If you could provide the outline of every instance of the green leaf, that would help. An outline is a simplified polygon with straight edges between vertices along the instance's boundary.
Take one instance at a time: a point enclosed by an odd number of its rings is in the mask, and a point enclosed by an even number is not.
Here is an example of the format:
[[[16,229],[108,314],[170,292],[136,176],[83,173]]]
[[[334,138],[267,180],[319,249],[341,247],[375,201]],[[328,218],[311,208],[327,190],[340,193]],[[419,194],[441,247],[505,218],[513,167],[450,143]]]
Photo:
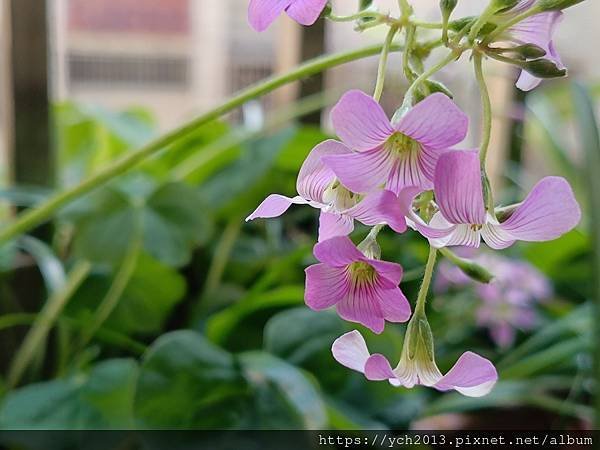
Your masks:
[[[133,392],[138,369],[135,361],[127,359],[115,359],[101,362],[95,366],[87,373],[80,373],[67,378],[29,385],[11,392],[6,397],[0,409],[0,429],[86,429],[125,428],[132,427],[132,408]]]
[[[331,344],[336,338],[343,334],[346,330],[341,320],[332,312],[316,312],[304,307],[283,311],[270,319],[265,328],[264,337],[264,343],[265,349],[272,353],[284,358],[295,364],[299,364],[313,357],[316,353],[325,351],[329,357]]]
[[[183,299],[186,291],[186,281],[179,273],[163,264],[146,254],[142,254],[134,271],[133,275],[115,309],[107,320],[105,327],[115,331],[138,334],[146,334],[160,331],[165,321],[176,304]],[[94,320],[93,313],[98,308],[98,303],[109,290],[112,279],[111,273],[96,273],[87,280],[77,292],[67,309],[69,315],[84,320]]]
[[[218,313],[211,316],[206,325],[206,334],[208,338],[214,342],[221,344],[225,342],[230,334],[234,332],[241,321],[246,317],[258,311],[273,308],[301,304],[304,297],[304,288],[301,286],[283,286],[268,292],[253,294],[242,299],[235,304]]]
[[[327,427],[327,418],[326,409],[318,390],[302,371],[290,364],[265,352],[248,352],[240,355],[239,359],[245,375],[249,382],[255,389],[260,390],[266,385],[270,385],[278,390],[284,397],[300,420],[301,428],[312,429],[321,429]],[[263,424],[269,423],[271,429],[283,417],[271,416],[267,413],[268,421],[262,418]],[[262,405],[257,397],[259,411],[264,415],[271,405]],[[298,425],[293,420],[288,426]]]
[[[64,286],[66,279],[66,274],[62,263],[47,244],[31,236],[23,236],[19,241],[22,248],[33,257],[42,275],[47,291],[51,294],[59,290]]]
[[[233,356],[210,343],[199,334],[191,331],[177,331],[162,336],[153,344],[143,358],[135,398],[134,410],[137,425],[143,428],[206,429],[235,427],[240,419],[240,410],[247,406],[246,385],[235,367]]]
[[[129,243],[134,237],[138,227],[142,228],[144,247],[145,251],[169,266],[178,267],[186,264],[190,258],[195,245],[206,242],[212,233],[212,223],[206,212],[205,203],[193,189],[182,183],[169,183],[158,188],[145,198],[141,199],[117,189],[107,188],[98,195],[88,200],[89,204],[70,218],[76,223],[75,250],[79,256],[97,262],[104,262],[113,265],[122,260]]]

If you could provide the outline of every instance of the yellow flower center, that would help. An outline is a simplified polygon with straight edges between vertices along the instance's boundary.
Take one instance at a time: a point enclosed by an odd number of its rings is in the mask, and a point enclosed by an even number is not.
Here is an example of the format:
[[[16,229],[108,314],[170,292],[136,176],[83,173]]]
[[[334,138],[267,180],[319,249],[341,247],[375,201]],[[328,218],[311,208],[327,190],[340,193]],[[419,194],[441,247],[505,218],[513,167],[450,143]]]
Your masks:
[[[323,202],[329,205],[334,211],[342,211],[350,208],[356,205],[360,199],[359,195],[352,192],[347,189],[336,179],[325,191],[323,195]]]
[[[390,151],[397,156],[404,156],[409,155],[411,156],[417,153],[420,149],[420,144],[416,141],[409,137],[399,132],[394,132],[387,140],[385,144],[386,149],[390,150]]]
[[[355,284],[360,284],[373,283],[375,279],[376,275],[376,271],[372,266],[365,262],[359,261],[360,262],[355,262],[350,265],[350,272],[352,280]]]

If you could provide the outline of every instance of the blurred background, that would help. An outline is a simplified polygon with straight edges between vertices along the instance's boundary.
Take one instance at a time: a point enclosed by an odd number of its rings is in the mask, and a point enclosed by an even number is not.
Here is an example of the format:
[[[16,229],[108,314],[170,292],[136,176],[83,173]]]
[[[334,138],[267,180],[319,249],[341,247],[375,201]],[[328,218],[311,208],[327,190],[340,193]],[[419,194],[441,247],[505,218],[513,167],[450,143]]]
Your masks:
[[[329,351],[333,339],[356,327],[327,312],[314,313],[303,305],[304,268],[311,263],[317,216],[310,208],[293,208],[281,219],[244,223],[244,219],[268,193],[294,194],[296,172],[313,146],[332,135],[327,111],[347,88],[373,90],[378,58],[354,62],[280,89],[196,131],[194,135],[62,210],[53,222],[0,248],[0,428],[156,428],[515,429],[594,429],[595,345],[594,329],[598,281],[594,232],[599,226],[598,179],[600,160],[597,114],[600,107],[600,63],[597,57],[599,3],[589,0],[568,10],[556,34],[556,45],[570,71],[569,79],[550,81],[528,94],[516,90],[513,67],[486,62],[494,111],[494,126],[490,153],[492,182],[503,205],[521,200],[540,177],[551,174],[569,179],[585,213],[580,227],[555,242],[519,245],[502,252],[465,252],[497,276],[490,286],[471,281],[447,261],[439,263],[429,309],[440,369],[447,370],[465,349],[490,357],[500,371],[500,381],[490,396],[475,400],[424,388],[396,389],[385,383],[371,383],[334,362]],[[69,187],[168,130],[223,102],[241,89],[316,56],[382,42],[386,29],[355,33],[351,24],[318,23],[305,29],[283,16],[264,34],[255,33],[246,22],[247,0],[0,0],[0,225],[50,196],[55,190]],[[383,257],[403,264],[406,274],[401,289],[414,301],[427,255],[427,243],[413,232],[400,236],[382,233]],[[478,145],[480,98],[467,57],[438,74],[473,121],[464,148]],[[391,114],[401,103],[404,90],[401,55],[393,54],[382,103]],[[372,348],[395,360],[400,355],[404,326],[392,324],[379,337],[361,328]],[[414,6],[420,20],[439,21],[438,0],[419,0]],[[455,16],[478,14],[486,2],[461,0]],[[337,15],[353,13],[356,1],[333,1]],[[396,12],[396,1],[377,0],[380,10]],[[434,36],[435,30],[419,34],[420,40]]]

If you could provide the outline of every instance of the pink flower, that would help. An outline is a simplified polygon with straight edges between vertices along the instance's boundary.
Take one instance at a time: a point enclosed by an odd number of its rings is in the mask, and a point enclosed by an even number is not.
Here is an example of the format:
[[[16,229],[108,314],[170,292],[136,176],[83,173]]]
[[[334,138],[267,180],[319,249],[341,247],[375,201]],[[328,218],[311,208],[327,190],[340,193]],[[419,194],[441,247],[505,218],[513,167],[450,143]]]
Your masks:
[[[279,15],[285,11],[292,19],[301,24],[306,26],[314,24],[324,9],[328,0],[250,0],[248,12],[248,19],[251,25],[256,31],[261,32],[268,28],[275,20]]]
[[[406,231],[406,222],[404,216],[404,210],[397,198],[392,192],[385,190],[373,192],[365,196],[359,196],[349,191],[337,181],[334,172],[324,165],[321,160],[325,155],[347,155],[351,152],[335,141],[326,141],[313,149],[305,161],[299,173],[297,184],[297,191],[301,195],[291,198],[276,194],[269,195],[246,220],[277,217],[284,213],[292,204],[306,204],[321,210],[319,233],[319,241],[325,240],[335,236],[346,236],[354,230],[354,219],[370,226],[383,223],[387,224],[395,231],[401,233]]]
[[[478,326],[488,328],[491,337],[498,347],[505,349],[511,346],[515,339],[517,330],[529,331],[535,328],[539,323],[539,316],[535,307],[537,303],[546,299],[552,295],[552,288],[547,278],[534,267],[526,262],[503,257],[496,253],[486,252],[471,258],[476,262],[490,270],[494,275],[494,279],[488,284],[479,283],[469,278],[455,266],[446,261],[440,263],[436,280],[436,292],[447,292],[452,286],[464,288],[472,287],[477,300],[476,315]]]
[[[398,195],[404,187],[417,186],[426,189],[431,187],[437,159],[452,146],[462,141],[466,136],[468,125],[468,118],[449,98],[439,92],[428,97],[410,110],[397,123],[392,124],[379,104],[372,98],[363,92],[355,90],[346,93],[332,111],[332,119],[335,130],[343,143],[338,146],[352,149],[353,153],[325,156],[323,162],[332,169],[344,186],[355,192],[366,193],[383,186]]]
[[[429,224],[425,224],[414,212],[409,211],[412,226],[429,239],[430,244],[436,247],[455,246],[479,247],[481,238],[492,248],[501,249],[509,247],[517,240],[532,241],[546,241],[555,239],[574,228],[580,220],[581,214],[579,206],[567,181],[559,177],[547,177],[538,182],[524,201],[515,207],[509,217],[501,223],[485,211],[478,151],[453,151],[440,156],[435,172],[434,188],[436,201],[439,211],[434,215]],[[402,196],[409,196],[417,190],[407,189]]]
[[[433,354],[433,344],[431,340],[429,327],[426,321],[413,319],[409,325],[400,361],[394,370],[388,360],[381,354],[370,354],[362,335],[356,330],[345,334],[336,340],[332,347],[333,356],[339,363],[351,369],[365,374],[366,378],[373,381],[386,380],[394,386],[403,386],[407,388],[411,388],[418,384],[434,388],[441,391],[455,390],[466,396],[473,397],[479,397],[489,393],[498,379],[497,371],[490,361],[472,352],[464,353],[446,375],[442,375],[435,362]],[[426,330],[416,329],[423,326]],[[426,334],[421,334],[423,330]]]
[[[558,24],[562,21],[563,15],[562,11],[550,11],[537,14],[527,18],[510,28],[502,35],[501,40],[511,41],[517,45],[532,44],[542,49],[546,54],[543,58],[554,62],[557,68],[561,69],[565,68],[555,47],[553,40],[553,35]],[[515,86],[524,91],[530,91],[536,87],[541,83],[542,79],[538,78],[523,69]],[[528,0],[523,0],[517,6],[507,13],[502,15],[505,20],[530,8],[535,2]]]
[[[317,244],[314,249],[314,256],[321,262],[306,268],[305,302],[312,310],[323,310],[335,305],[338,313],[345,320],[360,323],[377,333],[383,332],[385,321],[396,322],[406,322],[412,311],[406,298],[398,286],[402,277],[402,267],[398,264],[368,258],[346,237],[336,237]]]

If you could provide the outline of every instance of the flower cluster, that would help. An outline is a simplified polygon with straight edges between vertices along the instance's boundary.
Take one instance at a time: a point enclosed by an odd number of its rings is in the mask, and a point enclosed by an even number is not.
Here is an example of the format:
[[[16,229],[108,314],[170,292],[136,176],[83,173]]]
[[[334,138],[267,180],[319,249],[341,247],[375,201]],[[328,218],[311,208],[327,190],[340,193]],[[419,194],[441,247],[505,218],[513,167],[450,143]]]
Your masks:
[[[499,9],[497,0],[492,0],[485,13],[451,34],[447,18],[452,11],[444,11],[443,40],[451,51],[450,56],[428,72],[416,73],[402,105],[390,120],[378,102],[390,43],[400,27],[418,26],[410,20],[411,8],[403,8],[401,20],[396,22],[388,15],[382,16],[370,9],[350,18],[369,18],[369,23],[390,25],[390,34],[383,48],[375,97],[358,90],[352,90],[343,95],[330,114],[338,140],[328,140],[316,146],[302,165],[297,180],[297,197],[270,194],[246,220],[281,216],[292,205],[307,205],[320,210],[318,241],[313,250],[318,263],[306,269],[305,303],[312,309],[321,310],[334,307],[342,319],[363,325],[375,333],[383,332],[386,322],[408,322],[403,348],[398,365],[394,370],[382,354],[370,354],[363,336],[356,330],[339,337],[332,346],[333,357],[344,366],[362,373],[370,380],[386,380],[394,386],[412,387],[418,384],[444,391],[453,389],[467,396],[482,396],[491,390],[498,377],[491,361],[471,352],[464,353],[446,375],[442,375],[435,362],[433,336],[425,312],[425,302],[439,248],[456,246],[478,248],[483,240],[491,249],[504,249],[519,241],[546,241],[554,239],[574,228],[580,220],[580,209],[567,181],[559,177],[547,177],[538,182],[521,203],[496,208],[484,165],[488,142],[482,142],[482,149],[456,149],[468,134],[469,118],[445,93],[435,91],[426,82],[435,71],[457,58],[469,48],[475,55],[475,64],[484,54],[519,65],[524,71],[517,84],[521,89],[531,89],[549,72],[563,69],[552,43],[552,32],[562,13],[556,9],[548,10],[533,0],[520,0]],[[413,313],[409,302],[399,287],[404,272],[399,264],[382,260],[376,236],[386,225],[397,234],[412,229],[428,240],[431,249],[421,289]],[[250,0],[250,23],[259,31],[265,29],[282,11],[304,25],[313,23],[327,6],[325,0]],[[356,246],[348,236],[354,231],[354,220],[373,228],[365,240]],[[494,295],[495,306],[509,300],[495,290],[499,285],[494,283],[482,297]],[[482,312],[480,319],[491,326],[494,315]],[[500,42],[510,42],[509,48],[491,46]],[[405,45],[413,45],[408,29]],[[507,277],[514,283],[520,280],[509,273]],[[520,326],[509,318],[506,323]],[[482,99],[487,90],[482,85]]]
[[[475,254],[471,251],[467,251],[469,258],[494,272],[494,279],[489,283],[480,283],[466,276],[460,269],[444,260],[438,268],[434,289],[437,293],[445,293],[456,287],[463,288],[472,288],[478,302],[476,309],[477,324],[488,329],[491,337],[498,347],[505,349],[511,347],[515,339],[517,330],[529,331],[541,322],[535,307],[537,303],[548,299],[552,294],[552,288],[548,279],[534,267],[523,261],[506,258],[495,253],[485,252]]]

